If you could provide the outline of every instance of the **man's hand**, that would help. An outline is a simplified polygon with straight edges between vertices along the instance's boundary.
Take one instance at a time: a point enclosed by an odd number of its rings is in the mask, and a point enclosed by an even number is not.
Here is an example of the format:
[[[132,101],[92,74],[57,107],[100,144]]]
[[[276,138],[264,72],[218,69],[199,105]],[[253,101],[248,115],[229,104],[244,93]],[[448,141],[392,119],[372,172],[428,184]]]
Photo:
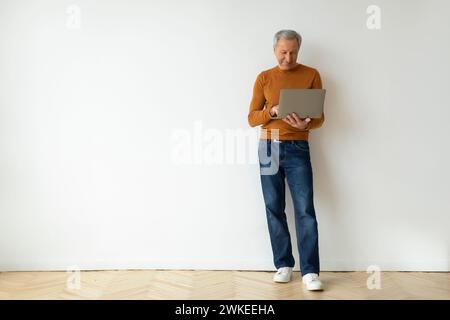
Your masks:
[[[305,118],[303,119],[299,117],[296,113],[292,113],[281,119],[293,127],[303,130],[307,128],[308,125],[311,120],[311,118]]]
[[[279,109],[279,105],[274,105],[276,106],[272,106],[269,112],[272,117],[274,117],[278,116]]]

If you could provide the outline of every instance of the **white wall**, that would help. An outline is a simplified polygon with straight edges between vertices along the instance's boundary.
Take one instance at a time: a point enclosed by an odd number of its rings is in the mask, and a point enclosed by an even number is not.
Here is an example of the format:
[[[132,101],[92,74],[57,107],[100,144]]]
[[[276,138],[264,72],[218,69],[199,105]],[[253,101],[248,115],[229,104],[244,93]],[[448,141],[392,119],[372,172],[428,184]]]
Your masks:
[[[218,1],[119,1],[1,0],[0,13],[0,270],[62,270],[75,265],[82,269],[149,268],[178,268],[274,270],[256,161],[256,129],[248,128],[247,115],[254,80],[259,72],[276,65],[271,46],[272,35],[281,28],[296,28],[304,37],[299,62],[319,69],[327,91],[325,126],[311,133],[310,141],[314,173],[315,201],[319,225],[321,270],[365,270],[370,265],[377,265],[383,270],[449,270],[450,156],[449,145],[450,89],[450,29],[448,1],[360,1],[290,1],[286,0]],[[182,128],[192,135],[194,153],[220,143],[229,132],[248,134],[246,147],[253,155],[241,163],[209,164],[177,164],[171,156],[182,140],[171,139]],[[381,8],[381,30],[368,30],[366,8],[373,3]],[[287,211],[298,269],[292,205],[289,195]],[[81,9],[80,29],[73,11],[65,11],[70,4]]]

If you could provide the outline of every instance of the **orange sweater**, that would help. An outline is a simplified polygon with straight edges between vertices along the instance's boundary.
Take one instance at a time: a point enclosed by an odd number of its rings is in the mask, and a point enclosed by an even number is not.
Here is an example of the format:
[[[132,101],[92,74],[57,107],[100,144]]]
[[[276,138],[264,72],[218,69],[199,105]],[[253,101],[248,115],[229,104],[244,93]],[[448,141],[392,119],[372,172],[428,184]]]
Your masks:
[[[258,75],[253,87],[253,96],[250,105],[248,117],[248,121],[251,128],[262,124],[261,139],[270,139],[271,135],[271,129],[279,129],[279,140],[308,140],[309,134],[309,130],[320,127],[324,121],[324,114],[319,118],[312,119],[305,130],[297,129],[280,119],[273,119],[269,113],[270,108],[278,104],[279,100],[280,89],[303,88],[315,88],[322,89],[322,84],[319,72],[315,69],[299,63],[297,66],[290,70],[282,70],[277,66],[262,72]]]

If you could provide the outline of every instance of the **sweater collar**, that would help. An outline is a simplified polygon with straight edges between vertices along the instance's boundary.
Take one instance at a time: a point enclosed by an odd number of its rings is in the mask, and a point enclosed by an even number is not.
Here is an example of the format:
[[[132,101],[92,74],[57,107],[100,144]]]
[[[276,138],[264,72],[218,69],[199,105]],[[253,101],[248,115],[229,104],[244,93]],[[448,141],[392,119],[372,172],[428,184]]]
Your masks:
[[[300,66],[302,65],[298,63],[297,64],[294,68],[288,70],[284,70],[280,69],[279,65],[276,66],[276,70],[282,74],[289,74],[299,70]]]

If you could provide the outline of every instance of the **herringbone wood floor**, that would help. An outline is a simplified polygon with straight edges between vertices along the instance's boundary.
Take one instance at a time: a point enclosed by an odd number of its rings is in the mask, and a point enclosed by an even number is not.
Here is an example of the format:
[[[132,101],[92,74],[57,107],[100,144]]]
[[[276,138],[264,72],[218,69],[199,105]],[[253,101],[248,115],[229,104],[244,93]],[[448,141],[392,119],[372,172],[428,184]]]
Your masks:
[[[324,292],[310,292],[304,289],[300,279],[300,272],[294,272],[293,281],[286,284],[279,284],[272,281],[273,272],[178,270],[121,270],[117,271],[80,271],[79,289],[70,287],[76,284],[72,274],[64,272],[0,272],[0,299],[215,299],[355,299],[450,299],[449,285],[450,279],[449,273],[393,272],[381,272],[381,289],[368,289],[366,283],[369,274],[362,272],[322,272],[320,276],[325,285]]]

